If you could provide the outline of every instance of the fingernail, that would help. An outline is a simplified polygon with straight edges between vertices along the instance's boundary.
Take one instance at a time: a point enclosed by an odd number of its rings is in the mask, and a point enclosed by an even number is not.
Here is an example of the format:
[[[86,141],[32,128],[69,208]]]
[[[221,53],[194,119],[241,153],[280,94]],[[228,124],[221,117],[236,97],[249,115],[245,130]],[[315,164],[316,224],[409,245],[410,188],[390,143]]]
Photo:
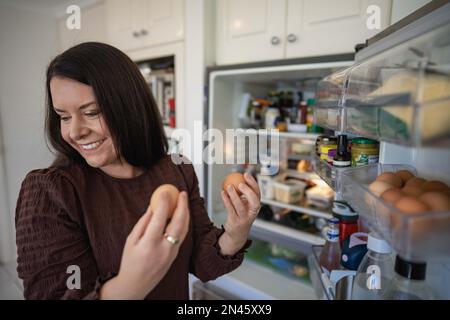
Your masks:
[[[230,184],[227,188],[227,190],[230,194],[233,190],[233,188]]]

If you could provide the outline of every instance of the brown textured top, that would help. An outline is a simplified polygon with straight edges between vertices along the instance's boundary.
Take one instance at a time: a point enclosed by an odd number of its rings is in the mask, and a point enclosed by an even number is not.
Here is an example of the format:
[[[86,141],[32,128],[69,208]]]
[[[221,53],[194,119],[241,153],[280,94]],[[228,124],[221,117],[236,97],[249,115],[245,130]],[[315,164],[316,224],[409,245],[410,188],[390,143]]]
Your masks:
[[[220,255],[217,239],[224,231],[215,227],[210,220],[206,212],[203,198],[199,196],[198,181],[192,166],[187,164],[177,165],[172,163],[170,156],[166,156],[140,176],[130,179],[119,179],[109,176],[101,171],[88,165],[74,164],[64,168],[54,168],[32,170],[23,181],[16,208],[16,240],[18,252],[18,273],[24,284],[24,295],[26,299],[97,299],[101,284],[118,272],[125,241],[137,221],[146,212],[151,194],[161,184],[170,183],[187,192],[189,196],[191,220],[188,233],[173,264],[162,280],[146,298],[151,299],[189,299],[188,272],[192,273],[202,281],[208,281],[233,270],[241,264],[245,250],[250,245],[250,241],[235,255],[231,257]],[[67,272],[70,265],[79,266],[81,277],[81,289],[68,289],[66,282],[74,271]]]

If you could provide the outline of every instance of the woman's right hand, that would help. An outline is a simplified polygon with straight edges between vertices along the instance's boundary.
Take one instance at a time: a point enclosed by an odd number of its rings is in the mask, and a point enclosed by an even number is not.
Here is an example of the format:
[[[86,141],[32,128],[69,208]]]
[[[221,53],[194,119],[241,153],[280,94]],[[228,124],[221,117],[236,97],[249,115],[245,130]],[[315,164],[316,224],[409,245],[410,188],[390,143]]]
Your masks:
[[[188,231],[190,217],[187,193],[183,191],[179,194],[177,205],[170,223],[166,227],[169,211],[168,205],[169,201],[168,194],[162,193],[163,200],[156,211],[152,212],[149,206],[146,212],[135,225],[132,231],[127,238],[122,256],[120,268],[118,275],[107,282],[103,285],[100,291],[100,299],[143,299],[151,292],[166,274],[176,257],[180,247]],[[171,236],[179,240],[179,244],[172,244],[165,237],[166,234]]]

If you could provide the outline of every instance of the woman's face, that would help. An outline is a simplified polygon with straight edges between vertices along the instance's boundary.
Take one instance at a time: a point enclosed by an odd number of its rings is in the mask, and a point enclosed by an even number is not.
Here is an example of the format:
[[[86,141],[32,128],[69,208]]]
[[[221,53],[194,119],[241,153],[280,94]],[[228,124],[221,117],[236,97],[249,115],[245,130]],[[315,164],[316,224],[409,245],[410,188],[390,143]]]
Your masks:
[[[82,155],[89,165],[93,167],[100,168],[104,170],[119,163],[111,136],[104,120],[100,109],[96,102],[95,96],[92,87],[68,78],[58,77],[52,77],[50,84],[50,89],[54,108],[56,112],[60,117],[61,127],[61,132],[63,139]]]

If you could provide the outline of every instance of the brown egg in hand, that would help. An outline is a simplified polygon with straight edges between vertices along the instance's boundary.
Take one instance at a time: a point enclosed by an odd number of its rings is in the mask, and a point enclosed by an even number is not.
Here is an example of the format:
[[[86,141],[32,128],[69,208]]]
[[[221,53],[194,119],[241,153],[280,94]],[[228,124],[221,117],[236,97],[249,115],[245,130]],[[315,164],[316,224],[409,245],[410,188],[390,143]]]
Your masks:
[[[391,185],[396,188],[401,188],[403,184],[403,182],[401,178],[392,172],[384,172],[376,178],[376,181],[383,181]]]
[[[162,201],[169,201],[168,206],[169,210],[169,214],[168,218],[172,217],[176,207],[179,194],[179,190],[175,186],[171,184],[163,184],[156,189],[153,193],[151,197],[150,206],[152,211],[155,212],[161,205]],[[162,196],[165,192],[167,194],[167,198],[163,198]]]
[[[222,187],[225,192],[227,192],[227,187],[230,185],[232,185],[238,194],[239,196],[243,194],[242,193],[239,189],[239,184],[242,183],[246,183],[244,178],[242,174],[237,172],[229,174],[225,179],[224,179]]]

